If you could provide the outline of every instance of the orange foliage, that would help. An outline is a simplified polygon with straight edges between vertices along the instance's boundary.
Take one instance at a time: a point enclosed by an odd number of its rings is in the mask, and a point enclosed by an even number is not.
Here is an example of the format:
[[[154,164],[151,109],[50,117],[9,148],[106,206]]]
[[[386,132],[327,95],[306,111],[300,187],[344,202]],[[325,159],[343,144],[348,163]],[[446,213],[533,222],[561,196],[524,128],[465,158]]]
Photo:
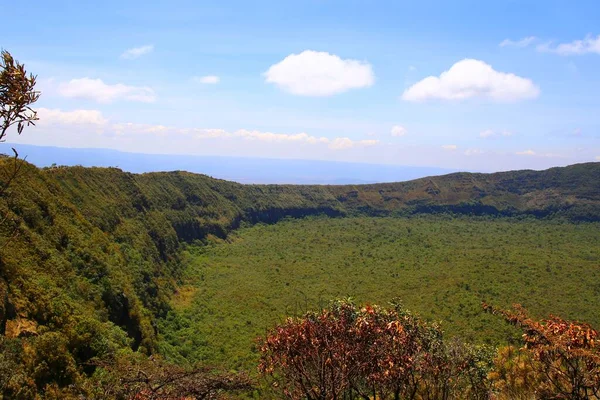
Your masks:
[[[547,319],[536,321],[530,318],[526,310],[521,305],[515,305],[512,310],[498,310],[484,303],[484,310],[503,316],[507,321],[523,330],[523,336],[524,346],[522,350],[530,360],[530,365],[540,377],[535,392],[537,398],[552,399],[581,399],[598,398],[600,394],[600,347],[598,343],[598,332],[589,325],[584,323],[568,321],[556,316],[551,316]]]
[[[450,398],[460,392],[464,396],[469,397],[480,389],[477,374],[473,373],[476,359],[467,348],[456,342],[450,345],[442,341],[442,333],[437,325],[424,322],[398,306],[390,310],[370,305],[359,309],[349,301],[334,303],[331,309],[316,313],[309,313],[303,318],[290,318],[270,332],[262,342],[260,349],[262,354],[259,370],[274,379],[274,385],[280,389],[286,397],[293,399],[351,399]]]

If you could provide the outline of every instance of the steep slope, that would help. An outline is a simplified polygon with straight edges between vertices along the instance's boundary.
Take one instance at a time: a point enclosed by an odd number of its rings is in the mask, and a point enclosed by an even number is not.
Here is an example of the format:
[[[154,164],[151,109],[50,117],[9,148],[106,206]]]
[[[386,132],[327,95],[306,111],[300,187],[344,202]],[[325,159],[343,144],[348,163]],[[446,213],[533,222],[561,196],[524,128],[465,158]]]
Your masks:
[[[27,379],[21,383],[42,390],[50,381],[65,386],[83,379],[90,370],[82,367],[90,360],[129,346],[151,352],[157,347],[154,316],[166,314],[170,294],[181,276],[180,242],[205,239],[209,235],[223,237],[242,223],[274,222],[286,216],[297,217],[319,214],[334,216],[361,215],[407,215],[424,212],[450,212],[468,214],[561,216],[575,220],[600,221],[600,162],[542,171],[520,171],[492,174],[454,174],[399,183],[344,186],[244,185],[185,172],[154,173],[135,175],[113,168],[87,168],[79,167],[39,169],[29,164],[25,165],[18,179],[0,199],[0,316],[1,352],[8,354],[8,347],[19,349],[9,365],[0,358],[0,369],[19,370]],[[0,162],[0,181],[5,181],[12,161],[4,157]],[[58,364],[39,369],[37,364],[51,358]]]
[[[600,216],[600,163],[590,163],[540,171],[516,171],[492,174],[459,173],[404,182],[366,185],[316,186],[305,185],[243,185],[182,172],[145,174],[137,177],[154,206],[164,209],[170,203],[174,214],[186,209],[193,214],[197,212],[215,215],[215,204],[228,205],[228,214],[218,214],[235,224],[236,218],[254,222],[273,222],[283,216],[300,216],[308,214],[322,213],[334,216],[363,214],[372,215],[406,215],[423,212],[449,212],[469,214],[510,215],[530,214],[537,216],[559,215],[578,220],[598,220]]]

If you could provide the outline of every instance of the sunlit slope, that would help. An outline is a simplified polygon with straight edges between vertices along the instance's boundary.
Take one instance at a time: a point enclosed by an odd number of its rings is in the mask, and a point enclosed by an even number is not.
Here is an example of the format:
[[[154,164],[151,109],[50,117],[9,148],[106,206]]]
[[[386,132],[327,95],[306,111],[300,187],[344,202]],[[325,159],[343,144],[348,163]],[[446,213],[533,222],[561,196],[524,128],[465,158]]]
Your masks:
[[[481,217],[416,216],[408,218],[383,217],[321,218],[286,220],[273,225],[259,225],[237,231],[226,241],[216,240],[209,246],[190,246],[185,282],[172,300],[173,310],[160,322],[161,346],[165,354],[180,362],[200,360],[236,368],[253,368],[256,363],[255,339],[287,316],[326,306],[331,299],[351,297],[360,303],[386,304],[395,298],[400,298],[405,306],[428,319],[441,322],[448,335],[458,335],[476,343],[504,343],[519,336],[502,319],[484,312],[481,301],[507,308],[514,303],[521,303],[539,317],[555,314],[600,326],[600,316],[597,311],[600,301],[600,223],[575,223],[529,219],[518,220]]]
[[[101,350],[88,351],[78,334],[94,328],[96,338],[106,338],[102,343],[118,343],[111,326],[122,326],[134,347],[142,346],[150,351],[157,346],[155,318],[166,314],[170,308],[168,300],[172,291],[181,281],[183,270],[180,260],[181,243],[207,239],[209,234],[222,238],[242,224],[260,222],[273,223],[286,216],[299,217],[321,214],[332,216],[393,216],[447,212],[463,214],[556,216],[578,221],[600,221],[600,163],[590,163],[538,172],[522,171],[493,174],[454,174],[399,183],[342,186],[244,185],[185,172],[152,173],[139,175],[127,173],[115,168],[62,167],[42,169],[26,164],[18,178],[0,200],[3,221],[0,230],[0,333],[4,333],[8,322],[25,319],[38,326],[39,332],[62,332],[81,363]],[[12,160],[0,157],[0,182],[11,169]]]
[[[560,215],[575,220],[600,220],[600,163],[589,163],[540,171],[519,171],[491,174],[459,173],[404,182],[367,185],[318,186],[305,185],[243,185],[183,172],[153,173],[136,176],[136,180],[152,207],[168,212],[170,217],[179,224],[192,218],[198,218],[197,225],[188,233],[182,225],[178,231],[184,238],[193,238],[207,230],[226,229],[230,226],[237,226],[240,220],[274,222],[284,216],[303,216],[323,213],[332,216],[348,215],[407,215],[416,213],[449,212],[463,214],[494,215],[511,215],[528,214],[540,217]]]

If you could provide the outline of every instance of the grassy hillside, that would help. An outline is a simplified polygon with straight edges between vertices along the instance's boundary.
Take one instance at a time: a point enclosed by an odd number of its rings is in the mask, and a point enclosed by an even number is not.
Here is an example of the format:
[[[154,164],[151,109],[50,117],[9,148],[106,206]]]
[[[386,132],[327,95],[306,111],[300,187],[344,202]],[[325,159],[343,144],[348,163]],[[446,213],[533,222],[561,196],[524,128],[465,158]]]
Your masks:
[[[169,296],[182,281],[181,243],[206,240],[210,235],[222,238],[244,223],[275,222],[286,216],[297,217],[320,214],[331,216],[381,215],[394,216],[436,212],[449,212],[466,214],[560,216],[574,220],[600,221],[600,162],[538,172],[523,171],[495,174],[455,174],[400,183],[358,186],[243,185],[184,172],[157,173],[134,175],[112,168],[60,167],[40,170],[26,163],[18,179],[0,199],[0,327],[2,354],[9,354],[8,348],[17,349],[12,361],[0,357],[0,371],[21,371],[24,384],[41,391],[47,382],[58,382],[63,386],[80,381],[89,370],[82,367],[91,359],[128,346],[152,353],[158,348],[156,317],[165,317],[170,309]],[[7,179],[12,161],[4,157],[0,161],[0,184]],[[58,364],[37,368],[38,364],[47,359],[55,359]],[[47,354],[57,350],[54,358]]]

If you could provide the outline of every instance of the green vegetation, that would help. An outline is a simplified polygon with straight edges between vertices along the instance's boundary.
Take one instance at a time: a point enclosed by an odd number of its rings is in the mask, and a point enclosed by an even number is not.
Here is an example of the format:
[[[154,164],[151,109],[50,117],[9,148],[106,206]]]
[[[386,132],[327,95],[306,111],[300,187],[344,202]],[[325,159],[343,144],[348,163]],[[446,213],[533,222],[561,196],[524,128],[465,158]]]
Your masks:
[[[286,314],[296,314],[341,294],[384,303],[397,296],[426,317],[446,321],[449,332],[498,341],[511,331],[479,315],[478,305],[481,298],[503,304],[522,300],[534,313],[551,312],[596,323],[591,308],[598,304],[597,274],[597,223],[570,224],[562,221],[600,221],[600,162],[536,172],[523,171],[495,174],[456,174],[401,183],[359,186],[244,185],[183,172],[133,175],[114,168],[55,167],[42,170],[21,161],[16,175],[14,158],[2,157],[0,161],[0,296],[0,385],[8,397],[32,398],[43,392],[62,399],[71,388],[83,387],[96,369],[94,362],[136,350],[148,354],[161,350],[172,359],[212,361],[228,367],[249,367],[255,359],[251,339]],[[449,214],[544,218],[515,224],[513,220],[481,221],[449,218]],[[352,218],[305,220],[243,229],[233,237],[229,234],[242,226],[317,215]],[[229,252],[229,268],[216,269],[225,258],[222,252]],[[234,238],[231,244],[211,247],[211,243]],[[422,220],[413,216],[434,213],[443,215]],[[173,341],[187,329],[191,333],[179,343]],[[202,319],[217,328],[208,335]],[[234,305],[246,314],[231,314]],[[227,294],[220,309],[214,304]],[[487,234],[480,227],[497,229]],[[261,244],[273,248],[262,251]]]
[[[552,313],[600,326],[596,305],[600,304],[600,272],[597,267],[600,260],[600,223],[577,224],[554,221],[427,216],[409,218],[314,218],[282,221],[274,225],[260,225],[236,231],[228,241],[204,246],[189,246],[186,283],[173,299],[174,308],[160,324],[160,331],[165,340],[162,350],[177,362],[202,361],[245,369],[254,367],[257,358],[254,339],[288,315],[296,315],[325,306],[333,299],[350,296],[362,303],[386,304],[394,298],[400,298],[405,306],[427,319],[441,321],[446,334],[462,336],[472,342],[499,344],[515,338],[514,332],[499,319],[483,312],[482,300],[507,308],[514,302],[522,303],[539,317]]]

